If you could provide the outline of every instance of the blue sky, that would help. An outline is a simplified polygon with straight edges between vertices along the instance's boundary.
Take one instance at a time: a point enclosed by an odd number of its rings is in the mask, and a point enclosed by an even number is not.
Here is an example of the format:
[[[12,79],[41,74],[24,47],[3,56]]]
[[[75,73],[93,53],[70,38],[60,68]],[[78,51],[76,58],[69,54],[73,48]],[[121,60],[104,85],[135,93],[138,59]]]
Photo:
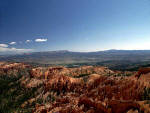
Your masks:
[[[63,50],[78,51],[95,51],[111,49],[150,49],[150,0],[0,0],[0,52],[18,52],[41,51]]]

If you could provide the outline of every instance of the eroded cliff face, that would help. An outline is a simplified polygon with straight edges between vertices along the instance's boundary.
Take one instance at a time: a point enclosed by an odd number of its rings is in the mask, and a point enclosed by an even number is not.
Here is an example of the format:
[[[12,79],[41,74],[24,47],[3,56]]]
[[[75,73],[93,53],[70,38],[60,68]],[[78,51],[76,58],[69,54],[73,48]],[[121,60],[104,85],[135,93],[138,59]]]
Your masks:
[[[139,77],[143,74],[147,74],[150,73],[150,67],[146,67],[148,68],[139,68],[139,69],[136,75],[134,75],[138,78],[141,78]]]
[[[99,67],[87,66],[83,66],[78,68],[73,68],[57,67],[41,67],[35,68],[31,70],[31,76],[39,78],[48,79],[50,76],[55,75],[62,75],[74,77],[78,77],[82,76],[81,77],[85,75],[89,75],[94,73],[95,74],[103,75],[106,74],[113,74],[114,72],[110,70],[106,67]]]
[[[55,104],[51,102],[51,106],[55,106],[54,108],[52,107],[46,108],[47,112],[50,112],[59,107],[58,111],[61,112],[66,112],[62,110],[64,110],[65,106],[68,106],[68,109],[77,110],[77,109],[83,112],[88,112],[92,111],[93,112],[97,112],[101,111],[103,113],[121,113],[126,112],[131,109],[136,109],[140,111],[141,110],[140,105],[135,101],[140,101],[143,92],[144,86],[138,82],[126,80],[125,78],[118,78],[103,76],[103,75],[98,78],[92,82],[83,82],[79,80],[79,82],[78,83],[74,82],[72,83],[70,82],[71,78],[65,79],[62,77],[60,81],[59,80],[60,78],[58,76],[58,81],[54,82],[50,82],[51,85],[46,85],[46,92],[49,91],[53,90],[60,93],[58,94],[62,96],[55,97],[57,98],[55,102]]]
[[[150,112],[148,104],[146,99],[143,99],[145,89],[150,88],[150,74],[142,75],[138,80],[135,76],[135,73],[129,72],[122,72],[109,70],[107,67],[102,67],[84,66],[77,68],[53,67],[44,67],[32,68],[31,66],[20,63],[0,63],[0,71],[1,75],[5,75],[6,77],[10,73],[15,71],[20,73],[20,69],[25,69],[27,72],[17,80],[20,84],[21,88],[22,86],[24,90],[35,90],[33,95],[28,98],[19,105],[23,109],[31,108],[33,113],[124,113],[143,112],[148,113]],[[132,76],[122,76],[127,75],[126,73],[130,74]]]
[[[18,76],[16,75],[20,72],[21,74],[24,70],[25,69],[31,68],[29,67],[31,66],[21,63],[14,63],[0,62],[0,76],[6,75],[9,76]]]

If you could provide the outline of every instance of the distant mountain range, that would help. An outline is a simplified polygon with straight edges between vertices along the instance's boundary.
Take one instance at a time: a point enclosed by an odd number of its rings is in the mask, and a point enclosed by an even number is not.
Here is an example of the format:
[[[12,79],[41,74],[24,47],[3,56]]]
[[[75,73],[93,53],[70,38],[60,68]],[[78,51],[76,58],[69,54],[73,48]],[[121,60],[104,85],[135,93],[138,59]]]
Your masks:
[[[115,63],[116,62],[120,62],[124,61],[126,63],[143,62],[150,62],[150,50],[109,50],[105,51],[89,52],[75,52],[64,50],[60,50],[62,51],[53,51],[39,52],[27,53],[19,55],[6,55],[0,56],[0,61],[6,61],[23,62],[31,63],[48,64],[64,64],[81,63],[92,63],[111,62]]]

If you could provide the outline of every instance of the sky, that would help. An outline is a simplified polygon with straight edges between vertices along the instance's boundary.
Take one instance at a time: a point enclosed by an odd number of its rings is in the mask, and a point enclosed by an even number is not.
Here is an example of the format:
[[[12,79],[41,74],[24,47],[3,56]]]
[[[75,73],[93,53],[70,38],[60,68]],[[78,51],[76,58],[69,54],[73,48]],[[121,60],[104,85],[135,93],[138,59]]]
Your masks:
[[[38,51],[51,51],[60,50],[81,51],[85,52],[94,51],[98,51],[111,49],[140,50],[146,49],[150,49],[150,0],[0,0],[0,53],[20,53]]]

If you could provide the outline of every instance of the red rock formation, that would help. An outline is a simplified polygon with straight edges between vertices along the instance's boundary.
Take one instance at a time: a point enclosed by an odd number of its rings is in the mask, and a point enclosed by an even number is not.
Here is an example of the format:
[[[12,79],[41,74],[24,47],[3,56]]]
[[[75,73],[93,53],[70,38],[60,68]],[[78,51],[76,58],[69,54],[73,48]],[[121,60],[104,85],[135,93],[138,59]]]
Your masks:
[[[101,113],[111,113],[111,111],[112,110],[108,109],[100,103],[97,103],[91,100],[87,97],[81,97],[79,100],[79,105],[85,104],[84,105],[85,108],[84,109],[85,113],[87,110],[88,109],[92,107],[96,110],[93,110],[98,113],[98,112]]]
[[[104,67],[82,66],[83,67],[75,68],[53,67],[42,67],[34,68],[30,70],[30,77],[25,77],[24,81],[22,84],[28,88],[37,87],[42,85],[41,89],[37,91],[41,93],[38,97],[47,99],[44,95],[48,94],[50,99],[53,95],[54,101],[48,100],[49,103],[38,105],[33,112],[38,113],[36,112],[43,113],[55,112],[64,113],[85,113],[83,112],[90,113],[125,113],[131,109],[136,109],[140,111],[141,107],[136,102],[141,100],[141,95],[143,94],[144,84],[140,81],[145,82],[141,80],[135,80],[128,77],[105,76],[109,74],[114,74],[114,72]],[[0,66],[0,73],[4,73],[6,74],[12,71],[16,71],[23,68],[31,68],[23,64],[19,63],[2,64]],[[141,74],[145,74],[150,71],[147,69],[140,69],[138,74],[138,78]],[[88,74],[84,77],[80,76],[80,74]],[[118,73],[123,73],[122,71]],[[147,83],[150,81],[148,79]]]
[[[74,91],[78,91],[82,88],[83,84],[82,85],[83,81],[83,80],[79,78],[74,78],[62,75],[58,75],[54,76],[45,83],[45,91],[52,90],[54,90],[58,92],[63,92]]]
[[[135,76],[138,78],[140,78],[141,75],[144,74],[150,73],[150,67],[146,67],[148,68],[141,68],[139,69],[137,74]]]
[[[31,72],[30,71],[32,77],[35,76],[33,77],[48,79],[53,75],[65,75],[73,77],[77,77],[81,75],[83,75],[98,74],[103,75],[107,73],[114,73],[114,72],[105,67],[99,67],[87,66],[83,66],[78,68],[73,68],[57,67],[52,67],[44,68],[40,67],[32,69]]]
[[[139,110],[137,111],[141,112],[140,107],[140,105],[135,102],[131,101],[124,101],[110,100],[112,101],[108,102],[108,107],[111,108],[111,113],[127,113],[130,109]]]
[[[5,63],[1,65],[0,66],[0,75],[7,75],[5,74],[10,75],[15,75],[20,71],[26,68],[30,68],[30,66],[28,65],[26,65],[22,63]]]
[[[82,97],[81,99],[80,97],[79,104],[80,105],[84,104],[85,108],[86,106],[85,110],[86,110],[92,107],[94,108],[94,112],[99,113],[97,112],[102,113],[125,113],[131,109],[138,110],[140,112],[141,112],[140,107],[140,105],[135,102],[131,101],[124,101],[124,102],[122,101],[112,100],[107,103],[107,106],[102,105],[102,103],[99,103],[91,100],[87,97]]]

